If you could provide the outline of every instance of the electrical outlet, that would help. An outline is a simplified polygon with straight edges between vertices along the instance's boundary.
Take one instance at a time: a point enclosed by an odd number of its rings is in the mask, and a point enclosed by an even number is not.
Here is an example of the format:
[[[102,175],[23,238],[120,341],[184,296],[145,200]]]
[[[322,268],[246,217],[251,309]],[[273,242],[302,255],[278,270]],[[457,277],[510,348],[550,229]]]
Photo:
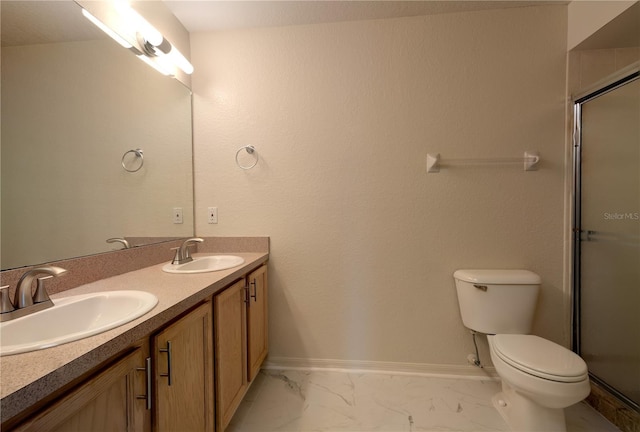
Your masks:
[[[211,224],[217,224],[218,222],[218,211],[217,207],[208,207],[208,223]]]
[[[183,211],[181,207],[175,207],[177,208],[173,208],[173,223],[176,224],[182,224],[183,222]]]

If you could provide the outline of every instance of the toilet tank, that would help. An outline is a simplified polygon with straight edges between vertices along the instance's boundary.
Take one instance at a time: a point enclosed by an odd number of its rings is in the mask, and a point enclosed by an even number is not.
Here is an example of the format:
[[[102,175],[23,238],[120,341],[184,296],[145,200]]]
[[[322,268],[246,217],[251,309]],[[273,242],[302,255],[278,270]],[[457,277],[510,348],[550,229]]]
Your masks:
[[[537,274],[526,270],[456,270],[454,276],[461,316],[465,327],[485,334],[530,334],[541,280]]]

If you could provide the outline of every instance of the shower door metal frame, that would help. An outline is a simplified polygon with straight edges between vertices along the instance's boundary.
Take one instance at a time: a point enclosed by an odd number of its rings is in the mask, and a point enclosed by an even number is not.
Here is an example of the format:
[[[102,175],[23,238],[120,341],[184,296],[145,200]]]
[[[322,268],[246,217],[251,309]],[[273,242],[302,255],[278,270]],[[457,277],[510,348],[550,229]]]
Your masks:
[[[581,355],[581,291],[581,240],[582,236],[581,215],[582,187],[581,181],[582,125],[581,121],[582,109],[582,104],[640,78],[640,69],[637,64],[615,74],[610,78],[608,85],[605,81],[598,89],[585,92],[574,98],[572,143],[573,155],[573,189],[572,202],[573,206],[572,223],[572,265],[572,292],[573,296],[572,311],[572,350]],[[639,412],[640,406],[596,376],[589,372],[590,379],[603,387],[612,394]]]

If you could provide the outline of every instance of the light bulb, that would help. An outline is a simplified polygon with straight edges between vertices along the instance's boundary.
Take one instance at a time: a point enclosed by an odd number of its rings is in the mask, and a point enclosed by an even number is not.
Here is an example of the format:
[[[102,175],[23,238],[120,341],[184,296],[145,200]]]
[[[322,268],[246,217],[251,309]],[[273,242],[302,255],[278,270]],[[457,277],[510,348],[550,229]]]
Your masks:
[[[173,72],[160,62],[155,61],[143,54],[137,56],[138,58],[159,72],[164,75],[171,76],[176,75]]]
[[[194,69],[192,65],[180,52],[175,46],[172,46],[170,52],[169,50],[168,56],[172,59],[173,63],[177,66],[184,72],[189,75],[193,73]]]
[[[106,25],[99,20],[85,9],[83,7],[82,14],[95,25],[108,35],[118,43],[122,46],[129,49],[133,46],[125,40],[116,33]]]
[[[127,23],[127,26],[134,31],[140,33],[146,41],[155,46],[159,46],[162,44],[163,38],[162,34],[143,17],[131,7],[129,3],[125,1],[116,1],[114,5],[116,9]]]

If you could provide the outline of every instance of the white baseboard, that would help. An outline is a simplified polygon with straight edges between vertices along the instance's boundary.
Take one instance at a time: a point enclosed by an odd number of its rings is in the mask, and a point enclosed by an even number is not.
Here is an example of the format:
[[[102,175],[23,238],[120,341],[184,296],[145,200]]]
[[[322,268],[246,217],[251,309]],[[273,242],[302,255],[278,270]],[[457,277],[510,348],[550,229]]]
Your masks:
[[[356,373],[371,373],[424,376],[447,378],[490,379],[499,379],[494,367],[481,368],[469,365],[445,365],[414,363],[407,363],[324,359],[295,358],[285,357],[268,357],[261,368],[271,370],[301,370],[324,371],[334,371]]]

